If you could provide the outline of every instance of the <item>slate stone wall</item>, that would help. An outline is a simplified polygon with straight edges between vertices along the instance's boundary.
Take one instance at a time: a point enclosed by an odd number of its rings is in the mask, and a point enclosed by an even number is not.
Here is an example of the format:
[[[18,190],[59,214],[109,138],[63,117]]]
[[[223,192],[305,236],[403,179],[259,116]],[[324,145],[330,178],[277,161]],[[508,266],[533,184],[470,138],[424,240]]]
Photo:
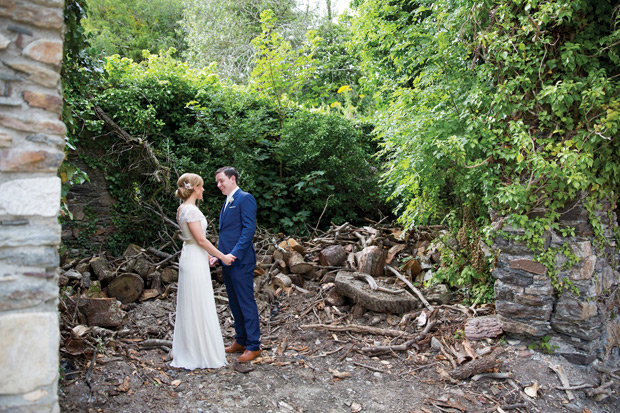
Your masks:
[[[588,212],[581,202],[568,206],[560,219],[560,226],[575,228],[575,236],[565,237],[555,231],[550,231],[544,235],[545,249],[559,249],[566,244],[579,261],[570,267],[567,257],[562,254],[556,254],[557,281],[567,287],[561,292],[555,288],[545,266],[534,261],[534,254],[526,246],[511,240],[513,236],[521,234],[522,230],[517,228],[503,227],[504,235],[496,237],[496,245],[501,251],[494,275],[497,314],[505,332],[533,338],[533,342],[547,335],[551,336],[549,343],[557,352],[577,364],[589,364],[597,358],[620,357],[617,350],[620,346],[620,287],[619,258],[614,233],[618,228],[617,216],[609,203],[604,203],[602,209],[596,215],[601,222],[603,239],[597,239],[590,223]]]
[[[59,259],[57,251],[60,241],[60,226],[57,219],[60,203],[61,182],[56,173],[64,158],[64,142],[65,126],[61,119],[62,101],[60,79],[63,46],[64,16],[64,0],[0,0],[0,353],[0,411],[23,412],[59,412],[57,392],[59,339],[58,298],[57,282]]]

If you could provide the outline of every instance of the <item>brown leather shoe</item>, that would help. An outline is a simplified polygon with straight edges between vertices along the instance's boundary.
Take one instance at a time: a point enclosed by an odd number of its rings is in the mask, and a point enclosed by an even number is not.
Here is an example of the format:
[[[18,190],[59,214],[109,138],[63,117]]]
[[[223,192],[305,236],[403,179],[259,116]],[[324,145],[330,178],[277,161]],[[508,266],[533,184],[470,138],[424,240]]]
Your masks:
[[[253,360],[260,356],[261,352],[260,350],[254,351],[246,350],[241,356],[237,358],[238,363],[239,362],[248,362]]]
[[[235,341],[233,344],[228,347],[225,348],[225,352],[228,353],[241,353],[245,351],[246,349],[246,347],[239,344]]]

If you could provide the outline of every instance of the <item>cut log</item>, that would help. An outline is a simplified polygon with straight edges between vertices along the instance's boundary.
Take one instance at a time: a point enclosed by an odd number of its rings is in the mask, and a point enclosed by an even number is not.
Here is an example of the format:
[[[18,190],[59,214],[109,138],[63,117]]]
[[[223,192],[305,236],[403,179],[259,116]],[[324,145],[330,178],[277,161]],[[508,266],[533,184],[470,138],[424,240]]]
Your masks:
[[[292,284],[292,280],[286,275],[282,274],[278,274],[273,277],[272,283],[276,288],[278,287],[287,288],[291,286]]]
[[[287,263],[289,269],[291,273],[298,274],[303,274],[308,272],[312,270],[313,265],[304,261],[304,257],[296,251],[291,251],[288,257]]]
[[[319,255],[319,263],[323,266],[343,266],[345,263],[347,258],[347,254],[344,247],[340,245],[332,245],[322,250]]]
[[[159,291],[161,293],[164,289],[163,290],[162,276],[161,272],[157,271],[153,271],[149,276],[148,280],[148,284],[150,289],[155,289]]]
[[[289,247],[293,250],[296,251],[301,254],[305,256],[306,252],[305,248],[294,239],[293,238],[289,238],[287,242],[288,242]]]
[[[484,316],[482,317],[477,317],[467,320],[464,330],[466,338],[470,340],[482,340],[488,338],[493,338],[502,334],[503,332],[502,328],[496,316]]]
[[[460,380],[498,368],[502,362],[496,358],[500,354],[497,350],[487,357],[474,360],[448,372],[453,379]]]
[[[265,255],[257,255],[257,266],[265,265],[266,266],[270,265],[273,263],[274,259],[273,255],[263,254]]]
[[[123,320],[124,314],[120,307],[121,303],[117,300],[113,298],[88,298],[84,297],[79,299],[78,304],[78,308],[83,315],[84,315],[89,326],[110,327],[117,327],[121,325]]]
[[[171,267],[165,267],[161,272],[161,279],[164,283],[169,284],[169,283],[178,282],[178,271]]]
[[[107,289],[108,295],[117,299],[124,304],[130,303],[136,301],[141,295],[144,289],[144,280],[139,275],[131,273],[121,274],[121,275],[110,282]]]
[[[384,275],[385,255],[383,249],[378,246],[370,246],[363,249],[359,254],[358,260],[359,264],[358,271],[362,273],[366,273],[376,277]]]
[[[101,256],[92,258],[89,263],[92,270],[96,276],[98,280],[104,284],[106,284],[113,279],[115,275],[113,271],[110,270],[108,261],[105,257]]]
[[[123,257],[127,259],[127,266],[126,271],[130,272],[134,272],[140,275],[146,279],[150,273],[154,271],[154,265],[144,257],[145,250],[137,245],[131,243],[127,248],[123,255]]]
[[[297,286],[302,287],[304,286],[305,279],[303,274],[299,274],[291,273],[292,274],[288,274],[288,276],[291,280],[293,284]]]
[[[343,271],[339,271],[335,277],[336,292],[344,296],[351,298],[355,303],[360,305],[369,310],[380,312],[388,312],[394,314],[402,314],[414,310],[420,306],[420,301],[406,291],[396,294],[388,293],[377,290],[372,290],[367,282],[359,280],[354,273]]]

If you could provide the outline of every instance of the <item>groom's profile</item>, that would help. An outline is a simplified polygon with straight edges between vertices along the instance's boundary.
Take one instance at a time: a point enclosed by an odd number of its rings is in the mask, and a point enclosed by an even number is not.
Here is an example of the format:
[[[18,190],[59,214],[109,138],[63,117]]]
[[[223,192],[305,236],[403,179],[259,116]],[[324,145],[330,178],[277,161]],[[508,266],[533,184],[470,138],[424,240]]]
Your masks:
[[[231,254],[237,258],[230,266],[223,265],[223,277],[229,301],[229,305],[234,319],[235,334],[235,341],[225,349],[226,353],[244,353],[236,359],[241,362],[251,361],[260,355],[260,329],[258,312],[256,302],[254,297],[253,276],[256,260],[256,255],[252,241],[256,230],[256,218],[257,206],[255,198],[250,194],[241,190],[238,185],[239,174],[235,168],[230,166],[226,166],[217,170],[215,174],[217,186],[227,198],[220,212],[218,248],[224,254]]]

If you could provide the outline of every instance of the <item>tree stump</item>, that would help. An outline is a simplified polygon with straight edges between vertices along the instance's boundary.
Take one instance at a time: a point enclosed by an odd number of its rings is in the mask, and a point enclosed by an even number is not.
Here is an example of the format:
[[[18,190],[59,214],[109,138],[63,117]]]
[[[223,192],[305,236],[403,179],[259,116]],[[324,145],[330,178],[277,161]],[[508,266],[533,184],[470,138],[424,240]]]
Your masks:
[[[108,295],[114,297],[124,304],[130,303],[136,301],[142,293],[144,289],[144,281],[141,276],[131,273],[127,273],[121,275],[110,282],[107,289]]]
[[[343,246],[339,245],[333,245],[323,249],[319,255],[319,263],[323,266],[341,266],[345,263],[347,258],[347,254]]]
[[[374,277],[380,276],[384,276],[384,268],[386,261],[384,252],[382,248],[378,246],[370,246],[363,249],[359,254],[358,260],[359,264],[358,271],[360,272],[369,274]]]
[[[86,298],[84,297],[79,299],[78,304],[79,311],[85,316],[88,326],[113,327],[117,327],[121,325],[124,317],[124,312],[121,310],[119,301],[113,298]]]
[[[360,305],[369,310],[377,312],[388,312],[394,314],[400,314],[412,311],[420,306],[420,301],[409,293],[405,291],[395,294],[384,292],[377,290],[371,290],[370,286],[366,282],[356,278],[355,273],[344,271],[339,271],[336,276],[335,280],[336,292],[344,296],[351,298],[356,304]]]

